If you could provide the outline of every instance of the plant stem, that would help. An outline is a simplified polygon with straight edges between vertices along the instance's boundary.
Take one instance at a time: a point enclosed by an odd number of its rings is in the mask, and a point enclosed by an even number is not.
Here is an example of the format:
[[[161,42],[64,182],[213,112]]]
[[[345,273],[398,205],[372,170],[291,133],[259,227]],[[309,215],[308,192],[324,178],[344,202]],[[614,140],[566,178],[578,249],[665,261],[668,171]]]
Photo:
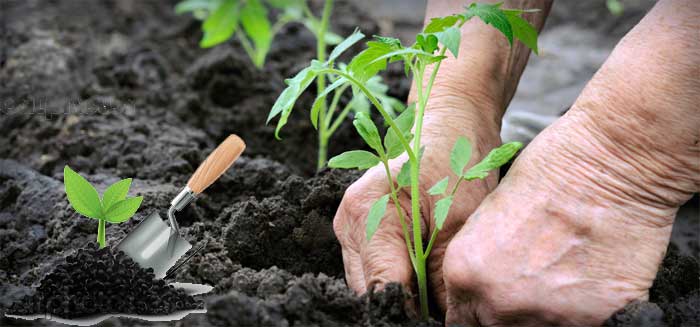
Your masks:
[[[316,34],[317,38],[317,60],[321,62],[325,62],[326,54],[326,48],[325,37],[328,26],[333,4],[333,0],[326,0],[324,6],[319,29]],[[328,135],[326,135],[327,126],[324,122],[327,109],[326,101],[324,97],[320,105],[318,121],[320,122],[318,135],[319,139],[319,149],[317,165],[317,170],[321,169],[325,166],[327,158],[327,147]],[[319,74],[316,81],[317,87],[317,94],[321,94],[325,89],[326,83],[325,74]]]
[[[99,245],[99,248],[103,248],[106,246],[105,229],[105,220],[99,219],[98,222],[98,226],[97,241]]]
[[[414,253],[412,244],[410,236],[401,207],[400,203],[398,199],[397,189],[392,177],[390,169],[388,163],[388,161],[385,157],[382,161],[388,180],[390,184],[391,193],[391,197],[397,212],[401,225],[409,255],[414,270],[416,270],[416,258]]]
[[[419,299],[422,319],[429,319],[429,312],[427,294],[427,278],[425,266],[426,260],[424,252],[422,236],[420,202],[419,176],[420,160],[420,154],[417,157],[410,161],[411,193],[411,205],[412,221],[414,244],[414,249],[417,259],[417,263],[415,268],[419,291]],[[413,144],[413,153],[420,153],[422,125],[424,110],[424,99],[422,80],[423,80],[424,70],[420,63],[417,71],[414,71],[414,78],[418,81],[417,85],[418,101],[416,109],[416,113]]]

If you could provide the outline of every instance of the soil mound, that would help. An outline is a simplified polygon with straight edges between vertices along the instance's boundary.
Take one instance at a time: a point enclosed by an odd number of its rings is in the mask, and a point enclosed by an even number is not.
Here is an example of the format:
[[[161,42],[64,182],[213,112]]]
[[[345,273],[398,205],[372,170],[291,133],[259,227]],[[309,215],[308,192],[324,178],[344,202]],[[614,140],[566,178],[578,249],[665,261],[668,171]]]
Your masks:
[[[9,308],[9,314],[23,315],[49,313],[64,318],[77,318],[96,314],[115,313],[143,314],[145,315],[166,314],[181,310],[195,309],[203,307],[203,303],[188,295],[184,291],[168,285],[162,280],[156,280],[152,269],[144,269],[121,251],[115,253],[108,247],[99,250],[94,242],[65,258],[65,262],[58,265],[53,272],[45,276],[34,294],[26,296]]]

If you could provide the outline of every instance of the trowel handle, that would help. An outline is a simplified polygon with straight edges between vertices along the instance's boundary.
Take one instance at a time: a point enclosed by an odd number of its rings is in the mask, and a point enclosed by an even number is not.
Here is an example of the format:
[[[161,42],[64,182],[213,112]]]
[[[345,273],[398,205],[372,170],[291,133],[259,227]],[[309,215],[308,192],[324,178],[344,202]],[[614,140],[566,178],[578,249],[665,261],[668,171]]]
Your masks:
[[[245,149],[245,144],[243,140],[235,134],[231,134],[217,147],[197,169],[188,181],[187,185],[194,194],[196,195],[202,192],[221,176],[235,161]]]

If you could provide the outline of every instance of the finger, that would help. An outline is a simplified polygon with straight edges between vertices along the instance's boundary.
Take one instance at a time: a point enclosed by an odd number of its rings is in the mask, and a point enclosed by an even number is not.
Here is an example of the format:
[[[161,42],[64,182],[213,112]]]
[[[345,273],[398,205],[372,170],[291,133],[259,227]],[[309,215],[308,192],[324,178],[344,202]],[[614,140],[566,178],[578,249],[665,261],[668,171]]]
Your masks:
[[[388,282],[398,282],[404,286],[407,290],[411,290],[413,271],[410,257],[399,218],[395,213],[397,209],[392,205],[387,206],[387,213],[381,223],[371,240],[363,242],[360,253],[365,280],[367,289],[381,290]],[[361,237],[366,238],[363,232]]]
[[[346,281],[349,287],[358,294],[363,294],[367,292],[362,263],[360,256],[360,243],[356,242],[356,238],[353,234],[361,227],[356,223],[358,219],[354,219],[353,209],[353,205],[349,204],[353,199],[346,195],[342,200],[333,222],[334,231],[341,246]]]

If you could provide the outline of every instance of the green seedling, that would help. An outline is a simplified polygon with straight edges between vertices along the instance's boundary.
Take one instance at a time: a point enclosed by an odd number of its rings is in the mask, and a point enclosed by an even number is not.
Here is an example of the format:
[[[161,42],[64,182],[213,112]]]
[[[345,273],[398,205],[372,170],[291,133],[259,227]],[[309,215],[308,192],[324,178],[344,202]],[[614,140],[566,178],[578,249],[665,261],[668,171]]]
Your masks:
[[[106,222],[115,223],[121,223],[126,221],[132,217],[140,206],[143,198],[141,196],[135,197],[127,198],[132,179],[124,179],[113,184],[107,188],[101,199],[95,188],[84,178],[66,165],[64,168],[64,181],[65,189],[69,202],[76,212],[84,216],[98,220],[98,229],[97,238],[100,248],[106,247],[105,230]]]
[[[367,94],[382,104],[387,113],[392,117],[405,109],[403,103],[387,94],[388,86],[382,83],[381,77],[375,74],[366,76],[362,79],[364,91],[352,85],[344,75],[352,75],[352,71],[357,69],[363,62],[354,60],[347,64],[339,63],[335,69],[335,62],[342,53],[364,37],[363,33],[356,31],[336,46],[326,58],[325,51],[320,51],[316,59],[312,61],[311,66],[301,71],[294,77],[286,80],[287,87],[277,99],[267,118],[268,123],[274,118],[279,115],[275,133],[276,138],[280,139],[279,132],[287,122],[297,99],[311,83],[315,81],[317,86],[317,95],[310,112],[310,119],[312,124],[318,131],[318,150],[317,169],[319,170],[326,165],[328,144],[332,136],[351,113],[370,113],[371,101]],[[341,106],[340,99],[347,92],[352,92],[351,99]],[[330,83],[327,87],[326,80]]]
[[[253,62],[258,68],[262,68],[274,37],[286,24],[293,22],[303,23],[317,38],[317,42],[325,48],[325,44],[336,44],[342,41],[341,37],[328,31],[327,16],[330,12],[331,1],[327,1],[324,13],[325,20],[315,17],[304,0],[184,0],[176,5],[175,10],[176,14],[192,13],[194,17],[202,21],[202,28],[204,35],[200,42],[200,47],[205,48],[213,47],[226,41],[235,36],[241,44]],[[269,7],[281,13],[277,15],[274,23],[269,20]]]
[[[501,4],[483,4],[475,3],[466,7],[463,13],[433,19],[416,38],[415,44],[404,46],[398,39],[389,37],[377,37],[367,43],[367,48],[352,59],[346,67],[336,67],[334,61],[340,53],[363,38],[359,32],[352,35],[338,45],[326,61],[314,60],[309,66],[287,81],[288,88],[284,90],[271,110],[270,118],[280,115],[277,129],[284,125],[294,103],[315,78],[324,74],[331,74],[338,77],[330,85],[318,94],[319,99],[329,93],[328,89],[351,87],[355,93],[362,93],[380,114],[388,126],[388,130],[382,139],[377,127],[366,112],[357,112],[352,123],[372,151],[357,150],[346,152],[330,159],[328,166],[335,168],[348,168],[365,169],[379,165],[384,169],[390,186],[390,193],[381,197],[371,206],[366,222],[366,235],[369,242],[378,229],[390,199],[394,205],[401,224],[410,259],[417,277],[421,314],[426,320],[429,314],[428,307],[426,263],[438,233],[442,228],[448,215],[455,193],[462,182],[486,178],[490,172],[508,162],[523,145],[517,142],[508,143],[492,150],[481,161],[467,169],[471,156],[471,143],[464,137],[460,137],[454,145],[449,158],[453,176],[447,176],[429,189],[429,195],[440,197],[433,209],[436,228],[425,246],[421,235],[420,162],[423,151],[421,140],[424,113],[436,75],[447,51],[457,57],[461,40],[460,27],[475,16],[502,32],[511,45],[516,38],[537,53],[537,32],[521,15],[525,10],[501,8]],[[416,83],[417,102],[394,118],[390,113],[390,109],[370,90],[369,81],[392,62],[403,62],[406,73],[411,73]],[[398,198],[400,190],[406,188],[410,191],[411,203],[412,231],[411,235]],[[389,167],[389,161],[405,153],[408,159],[394,178]],[[426,69],[430,65],[434,66],[427,83],[423,85]],[[312,122],[317,117],[312,110]]]

